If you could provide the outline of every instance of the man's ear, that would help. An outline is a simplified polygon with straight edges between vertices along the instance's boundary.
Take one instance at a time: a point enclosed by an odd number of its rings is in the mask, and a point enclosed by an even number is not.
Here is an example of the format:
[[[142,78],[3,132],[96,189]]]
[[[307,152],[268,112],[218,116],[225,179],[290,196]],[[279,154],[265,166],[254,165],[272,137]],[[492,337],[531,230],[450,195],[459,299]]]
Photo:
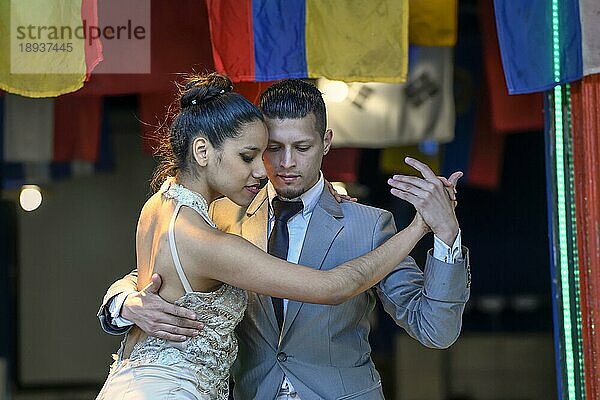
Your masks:
[[[329,151],[331,146],[334,133],[331,129],[327,129],[325,132],[323,140],[324,145],[323,154],[326,155]]]
[[[193,157],[196,162],[199,166],[203,167],[207,166],[208,162],[208,153],[210,144],[206,138],[202,137],[197,137],[192,144],[192,151]]]

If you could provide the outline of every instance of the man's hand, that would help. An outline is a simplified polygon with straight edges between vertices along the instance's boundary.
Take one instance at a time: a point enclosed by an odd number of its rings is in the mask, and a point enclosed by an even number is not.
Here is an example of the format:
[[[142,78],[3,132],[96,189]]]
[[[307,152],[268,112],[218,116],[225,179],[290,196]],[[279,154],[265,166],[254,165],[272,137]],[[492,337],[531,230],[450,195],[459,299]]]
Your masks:
[[[436,176],[428,166],[407,156],[405,162],[420,172],[423,178],[403,175],[395,175],[387,182],[392,186],[391,193],[396,196],[411,203],[422,216],[435,235],[445,242],[448,246],[452,245],[458,233],[459,227],[454,210],[455,193],[454,188],[458,179],[462,176],[462,172],[456,172],[445,182]]]
[[[121,311],[121,316],[132,322],[149,335],[155,336],[167,340],[180,342],[185,340],[189,337],[197,336],[203,328],[203,323],[196,321],[196,314],[191,310],[181,307],[176,306],[162,299],[158,294],[162,281],[160,275],[152,274],[152,282],[141,291],[132,293],[126,298]]]

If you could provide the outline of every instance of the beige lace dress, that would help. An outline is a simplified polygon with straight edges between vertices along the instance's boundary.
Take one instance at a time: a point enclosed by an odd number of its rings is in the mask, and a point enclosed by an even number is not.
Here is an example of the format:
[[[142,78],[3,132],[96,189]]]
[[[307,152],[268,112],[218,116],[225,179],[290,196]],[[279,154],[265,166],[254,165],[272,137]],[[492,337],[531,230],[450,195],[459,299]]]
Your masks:
[[[150,336],[135,344],[129,357],[123,359],[124,339],[108,377],[96,400],[179,399],[228,400],[229,370],[237,355],[238,346],[234,331],[237,324],[241,321],[247,305],[247,295],[244,290],[225,284],[215,291],[206,293],[193,291],[182,268],[176,249],[173,230],[176,217],[181,207],[186,206],[198,212],[212,227],[216,228],[209,217],[207,204],[202,196],[176,183],[171,177],[163,185],[160,190],[162,195],[176,203],[169,227],[169,242],[175,267],[186,292],[174,304],[196,311],[199,319],[205,325],[200,335],[183,342],[172,342]]]

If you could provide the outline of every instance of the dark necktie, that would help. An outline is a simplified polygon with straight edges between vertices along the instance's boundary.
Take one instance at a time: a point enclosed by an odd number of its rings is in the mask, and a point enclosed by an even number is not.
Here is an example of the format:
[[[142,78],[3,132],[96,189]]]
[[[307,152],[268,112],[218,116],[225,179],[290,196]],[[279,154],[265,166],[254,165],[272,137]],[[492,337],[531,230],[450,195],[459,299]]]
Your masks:
[[[275,197],[272,202],[272,206],[275,218],[273,228],[268,243],[268,253],[282,259],[287,260],[289,244],[289,234],[287,224],[288,220],[303,209],[303,203],[300,201],[285,201]],[[272,302],[280,330],[283,324],[283,299],[272,297]]]

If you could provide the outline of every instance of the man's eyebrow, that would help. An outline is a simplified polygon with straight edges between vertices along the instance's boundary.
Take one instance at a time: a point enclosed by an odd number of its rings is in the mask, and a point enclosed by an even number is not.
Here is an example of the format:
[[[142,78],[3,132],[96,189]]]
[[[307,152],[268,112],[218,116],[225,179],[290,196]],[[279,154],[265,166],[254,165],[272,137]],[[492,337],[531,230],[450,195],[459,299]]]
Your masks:
[[[244,150],[248,150],[253,151],[260,150],[260,148],[256,146],[252,145],[248,145],[250,146],[246,146],[241,149]]]
[[[309,139],[302,139],[304,140],[300,140],[293,142],[292,141],[292,145],[305,144],[312,144],[313,142],[313,140]],[[274,140],[269,139],[269,144],[282,144],[281,142]]]

